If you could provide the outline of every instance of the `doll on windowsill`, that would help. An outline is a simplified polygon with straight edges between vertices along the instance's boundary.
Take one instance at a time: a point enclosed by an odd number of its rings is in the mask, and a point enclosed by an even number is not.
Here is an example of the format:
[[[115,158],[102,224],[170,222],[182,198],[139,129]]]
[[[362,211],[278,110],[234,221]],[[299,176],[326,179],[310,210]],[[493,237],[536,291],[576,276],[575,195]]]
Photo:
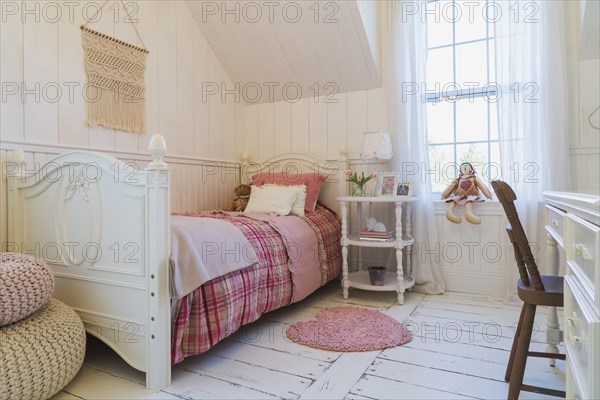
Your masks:
[[[480,190],[488,199],[492,199],[492,194],[488,188],[477,178],[473,167],[470,163],[466,162],[460,165],[460,171],[459,176],[441,193],[441,198],[446,199],[446,203],[450,203],[446,215],[448,220],[457,224],[461,222],[461,218],[454,213],[454,209],[457,204],[461,205],[465,205],[465,219],[472,224],[481,224],[481,219],[472,213],[473,202],[482,202],[485,200],[480,197]]]

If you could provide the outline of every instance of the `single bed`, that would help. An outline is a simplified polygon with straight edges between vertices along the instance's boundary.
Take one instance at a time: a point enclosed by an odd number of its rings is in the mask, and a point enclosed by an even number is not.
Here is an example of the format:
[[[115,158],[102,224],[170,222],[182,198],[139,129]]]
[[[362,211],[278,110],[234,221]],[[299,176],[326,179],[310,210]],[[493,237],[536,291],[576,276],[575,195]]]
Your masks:
[[[279,171],[316,172],[326,176],[315,212],[305,217],[274,217],[213,212],[185,216],[202,221],[221,220],[237,226],[250,241],[259,259],[254,265],[219,276],[180,296],[174,296],[169,277],[171,248],[170,171],[162,160],[165,148],[152,148],[153,159],[143,171],[132,171],[116,159],[100,153],[77,151],[60,155],[33,173],[25,174],[17,162],[10,167],[8,184],[9,250],[34,254],[46,260],[53,270],[56,278],[55,297],[74,308],[83,320],[88,332],[105,342],[133,367],[146,372],[146,387],[158,390],[170,385],[170,366],[187,356],[202,353],[243,325],[254,321],[264,313],[299,300],[318,287],[338,276],[341,269],[341,253],[339,239],[339,220],[333,210],[337,208],[336,196],[346,194],[347,188],[343,174],[345,163],[324,161],[308,155],[286,154],[251,167],[252,171]],[[306,229],[313,231],[318,249],[315,253],[317,271],[306,272],[299,260],[296,270],[290,267],[293,261],[289,254],[296,244],[284,231],[297,231],[287,222],[277,223],[277,218],[304,224]],[[293,276],[303,274],[313,278],[311,282]],[[239,171],[241,177],[250,170],[245,164]]]

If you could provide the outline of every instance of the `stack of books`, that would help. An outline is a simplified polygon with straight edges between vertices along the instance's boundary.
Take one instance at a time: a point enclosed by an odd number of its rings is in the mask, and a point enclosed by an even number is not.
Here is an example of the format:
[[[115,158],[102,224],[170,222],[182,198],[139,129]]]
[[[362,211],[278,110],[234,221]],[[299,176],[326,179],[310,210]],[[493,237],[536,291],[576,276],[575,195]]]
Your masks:
[[[366,230],[367,229],[360,231],[359,236],[361,240],[387,241],[393,241],[395,237],[394,231],[384,231],[382,232]]]

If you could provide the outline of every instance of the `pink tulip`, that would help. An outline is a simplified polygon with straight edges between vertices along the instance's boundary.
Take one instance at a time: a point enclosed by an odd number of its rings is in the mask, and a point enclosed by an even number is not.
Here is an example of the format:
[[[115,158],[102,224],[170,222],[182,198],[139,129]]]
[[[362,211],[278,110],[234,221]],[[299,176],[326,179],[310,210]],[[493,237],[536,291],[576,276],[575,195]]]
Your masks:
[[[348,169],[349,170],[345,170],[344,173],[347,175],[352,175],[352,170]]]
[[[377,177],[377,172],[375,171],[370,174],[371,178],[373,178]]]

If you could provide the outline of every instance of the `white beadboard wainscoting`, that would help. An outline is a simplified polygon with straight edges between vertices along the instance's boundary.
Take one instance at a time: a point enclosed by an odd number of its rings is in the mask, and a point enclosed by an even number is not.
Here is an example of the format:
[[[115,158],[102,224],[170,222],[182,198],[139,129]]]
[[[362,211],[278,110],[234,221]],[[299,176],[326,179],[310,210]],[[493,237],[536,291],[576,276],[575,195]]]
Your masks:
[[[418,268],[419,263],[428,260],[437,260],[445,281],[447,290],[491,296],[511,300],[516,290],[517,275],[513,252],[505,230],[506,218],[501,205],[494,201],[474,205],[474,211],[482,220],[481,225],[474,225],[464,221],[464,207],[457,206],[456,213],[463,218],[462,224],[454,224],[446,219],[447,203],[435,201],[434,208],[439,242],[432,248],[416,242],[411,251],[413,259],[413,268]],[[376,265],[385,265],[394,270],[396,262],[393,252],[389,249],[361,248],[363,266]],[[369,206],[365,204],[363,208],[363,227],[367,217],[371,215],[379,221],[383,221],[388,229],[394,225],[394,209],[388,204],[382,204]],[[349,255],[350,270],[357,270],[357,248],[351,245]],[[354,205],[350,210],[349,220],[351,229],[356,225]],[[413,226],[419,225],[420,221],[413,219]],[[537,250],[543,252],[545,247]]]
[[[240,183],[239,164],[235,162],[175,156],[167,157],[165,159],[171,170],[171,211],[175,213],[189,212],[193,213],[208,210],[225,208],[234,195],[234,188]],[[57,155],[66,151],[77,150],[73,148],[64,148],[57,146],[47,146],[31,147],[18,145],[8,146],[4,144],[0,152],[0,161],[2,165],[2,178],[0,194],[0,242],[4,251],[7,238],[7,188],[6,169],[7,163],[11,161],[12,148],[21,148],[25,149],[26,171],[33,171],[41,167]],[[142,169],[151,161],[150,156],[141,153],[111,152],[109,154],[128,164],[133,168]]]
[[[439,245],[434,249],[425,249],[422,245],[412,257],[436,257],[440,262],[441,269],[446,285],[446,290],[461,292],[472,293],[504,298],[510,298],[516,289],[515,284],[517,277],[513,251],[508,239],[505,228],[507,222],[504,211],[500,203],[496,201],[487,201],[483,203],[476,203],[473,208],[474,214],[481,218],[481,225],[475,225],[468,223],[464,218],[464,206],[457,206],[455,210],[457,215],[461,216],[462,221],[459,225],[448,221],[446,217],[447,203],[437,200],[434,204]]]

